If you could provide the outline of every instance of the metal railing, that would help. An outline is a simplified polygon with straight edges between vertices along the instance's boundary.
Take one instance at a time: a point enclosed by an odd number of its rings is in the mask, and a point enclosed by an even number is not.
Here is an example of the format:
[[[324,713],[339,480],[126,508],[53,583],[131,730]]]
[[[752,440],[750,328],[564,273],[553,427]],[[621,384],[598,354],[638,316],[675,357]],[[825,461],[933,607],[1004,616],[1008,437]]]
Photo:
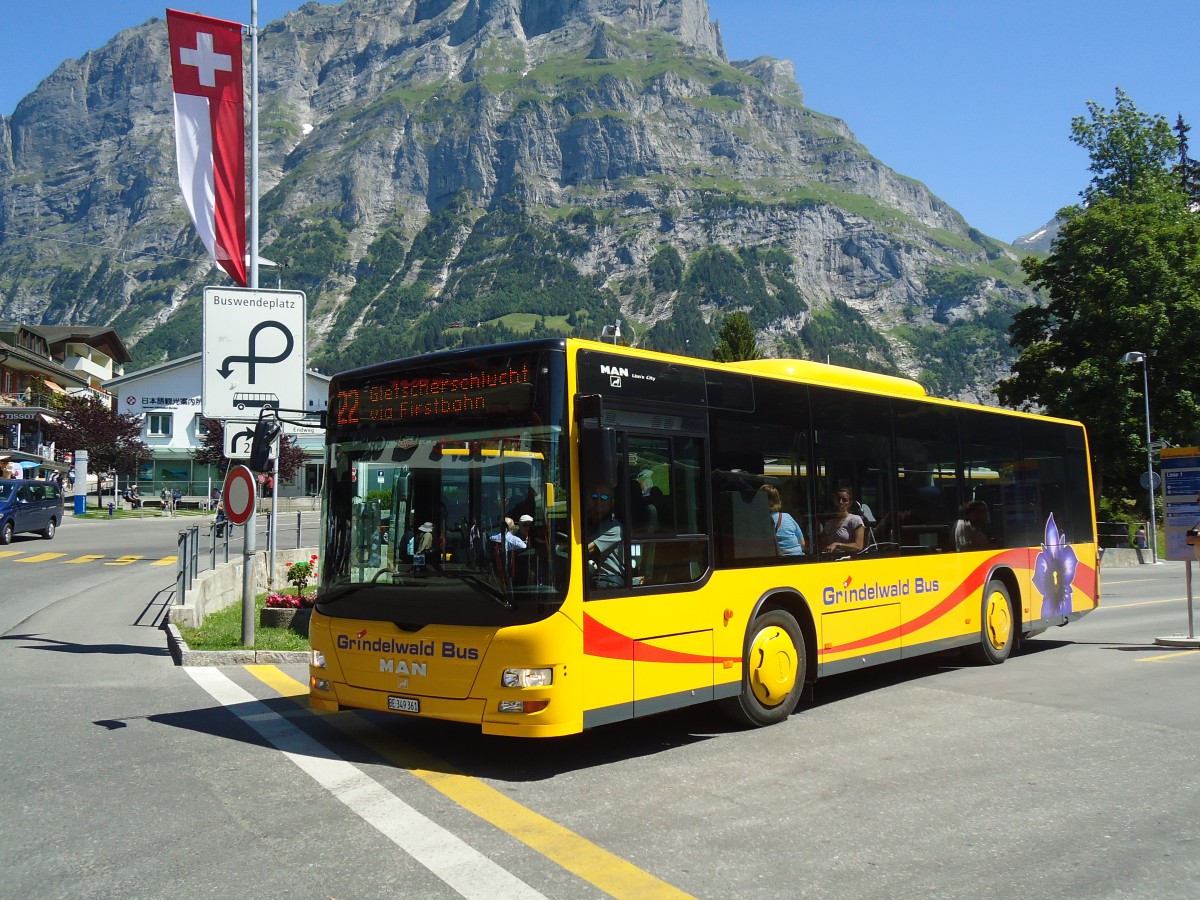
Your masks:
[[[222,523],[209,522],[207,526],[200,524],[192,525],[178,532],[175,603],[183,605],[185,593],[192,588],[193,582],[201,570],[211,570],[240,557],[244,540],[244,526],[237,526],[227,521]],[[319,546],[319,514],[311,511],[296,511],[292,513],[281,513],[279,526],[276,530],[277,550]],[[256,540],[259,547],[271,552],[269,523],[267,515],[258,515],[256,519]],[[207,528],[205,553],[200,552],[200,533],[202,528]],[[232,552],[230,544],[236,545]]]
[[[198,574],[199,550],[199,526],[195,525],[178,532],[177,549],[176,602],[181,604],[187,591],[191,589],[194,579]]]

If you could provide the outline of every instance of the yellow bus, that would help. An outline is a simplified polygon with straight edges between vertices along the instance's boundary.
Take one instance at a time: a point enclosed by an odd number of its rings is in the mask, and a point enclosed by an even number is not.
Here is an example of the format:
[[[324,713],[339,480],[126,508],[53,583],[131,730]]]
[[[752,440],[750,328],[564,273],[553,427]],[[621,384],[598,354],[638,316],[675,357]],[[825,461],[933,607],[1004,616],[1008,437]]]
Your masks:
[[[1001,663],[1028,637],[1083,615],[1099,604],[1094,504],[1086,434],[1079,423],[932,398],[914,381],[803,361],[773,360],[720,364],[568,338],[456,351],[350,371],[331,379],[319,592],[311,624],[310,698],[318,709],[366,708],[472,724],[493,735],[556,736],[699,703],[712,703],[748,727],[773,724],[789,717],[821,677],[958,647],[985,665]]]

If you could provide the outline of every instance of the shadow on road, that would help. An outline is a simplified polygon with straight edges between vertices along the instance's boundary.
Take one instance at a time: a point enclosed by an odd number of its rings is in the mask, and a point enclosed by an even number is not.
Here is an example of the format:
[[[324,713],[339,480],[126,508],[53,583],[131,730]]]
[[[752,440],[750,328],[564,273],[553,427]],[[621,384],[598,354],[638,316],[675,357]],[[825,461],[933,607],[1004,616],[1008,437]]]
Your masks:
[[[28,641],[32,643],[17,648],[67,653],[86,654],[169,656],[168,648],[109,643],[95,644],[87,644],[61,640],[38,634],[7,634],[0,637],[3,641]]]

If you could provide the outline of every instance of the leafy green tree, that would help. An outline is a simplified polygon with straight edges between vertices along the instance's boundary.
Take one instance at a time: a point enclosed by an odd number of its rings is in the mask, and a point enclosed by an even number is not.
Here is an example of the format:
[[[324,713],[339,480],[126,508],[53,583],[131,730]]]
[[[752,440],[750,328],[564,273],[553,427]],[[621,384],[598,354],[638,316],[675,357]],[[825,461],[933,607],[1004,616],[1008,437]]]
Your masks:
[[[1138,498],[1137,474],[1145,469],[1146,452],[1141,365],[1122,365],[1123,354],[1136,350],[1150,354],[1150,401],[1155,434],[1174,443],[1192,441],[1199,418],[1200,378],[1192,358],[1200,335],[1200,224],[1170,166],[1178,148],[1165,118],[1139,113],[1119,89],[1115,111],[1088,104],[1090,120],[1073,119],[1072,140],[1090,151],[1093,179],[1082,195],[1086,203],[1059,211],[1064,224],[1048,258],[1023,261],[1030,283],[1049,296],[1045,305],[1026,308],[1014,316],[1010,343],[1020,351],[1011,375],[996,388],[1002,404],[1020,408],[1040,408],[1051,414],[1081,419],[1088,427],[1098,489],[1114,500]]]
[[[1160,115],[1151,115],[1138,111],[1132,101],[1121,89],[1116,88],[1114,109],[1109,110],[1092,101],[1087,101],[1088,115],[1072,118],[1072,141],[1087,151],[1091,161],[1088,169],[1093,173],[1092,182],[1083,193],[1084,200],[1090,202],[1099,197],[1108,197],[1133,202],[1156,197],[1172,186],[1171,162],[1178,154],[1179,144],[1167,120]]]
[[[139,464],[152,458],[151,450],[141,439],[141,423],[135,415],[115,413],[110,406],[91,396],[67,396],[62,398],[55,438],[58,445],[73,450],[86,450],[89,456],[88,470],[97,473],[115,472],[120,476],[132,476],[136,474]],[[98,506],[102,504],[103,498],[98,498]]]
[[[730,362],[759,359],[762,355],[757,348],[755,333],[749,318],[742,312],[735,312],[726,317],[717,335],[717,342],[712,352],[712,359],[721,362]]]

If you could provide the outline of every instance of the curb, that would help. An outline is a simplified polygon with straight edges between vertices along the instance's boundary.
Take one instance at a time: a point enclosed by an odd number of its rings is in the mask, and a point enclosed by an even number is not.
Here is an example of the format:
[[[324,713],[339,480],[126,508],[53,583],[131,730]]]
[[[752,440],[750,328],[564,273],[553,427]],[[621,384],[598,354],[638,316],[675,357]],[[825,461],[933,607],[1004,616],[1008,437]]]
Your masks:
[[[166,633],[169,652],[176,666],[228,666],[254,664],[282,664],[296,663],[305,664],[309,661],[310,653],[305,651],[280,651],[247,649],[226,651],[209,651],[191,650],[188,645],[182,638],[176,625],[168,622],[162,626]]]

